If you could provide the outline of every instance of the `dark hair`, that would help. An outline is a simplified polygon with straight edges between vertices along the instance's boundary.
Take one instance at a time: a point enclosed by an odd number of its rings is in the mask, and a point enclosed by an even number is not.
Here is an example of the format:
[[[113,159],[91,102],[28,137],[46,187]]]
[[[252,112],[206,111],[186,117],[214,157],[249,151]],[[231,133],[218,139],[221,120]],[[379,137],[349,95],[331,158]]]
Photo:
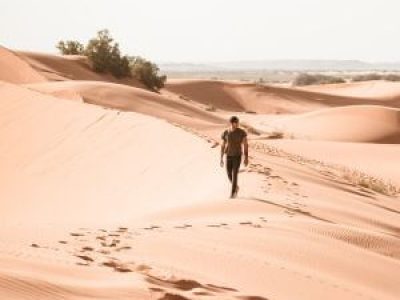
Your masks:
[[[229,123],[238,123],[239,121],[238,117],[236,116],[232,116],[229,121],[231,122]]]

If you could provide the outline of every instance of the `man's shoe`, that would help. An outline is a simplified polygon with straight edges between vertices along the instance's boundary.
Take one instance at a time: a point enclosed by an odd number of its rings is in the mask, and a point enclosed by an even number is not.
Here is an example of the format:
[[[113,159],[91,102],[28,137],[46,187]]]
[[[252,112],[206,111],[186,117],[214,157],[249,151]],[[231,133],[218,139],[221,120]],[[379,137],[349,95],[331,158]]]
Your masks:
[[[236,189],[234,193],[233,196],[235,199],[239,191],[239,187],[237,184]]]

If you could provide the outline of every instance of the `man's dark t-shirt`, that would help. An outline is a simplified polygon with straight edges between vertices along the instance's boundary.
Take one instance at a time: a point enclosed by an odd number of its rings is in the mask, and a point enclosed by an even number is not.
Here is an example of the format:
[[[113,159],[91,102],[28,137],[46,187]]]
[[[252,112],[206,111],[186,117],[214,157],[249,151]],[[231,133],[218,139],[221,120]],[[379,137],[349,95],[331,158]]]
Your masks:
[[[227,148],[226,146],[225,153],[229,156],[240,156],[242,153],[242,147],[241,147],[243,140],[247,135],[246,131],[238,127],[239,128],[233,129],[235,130],[229,129],[225,130],[221,136],[223,140],[227,143]]]

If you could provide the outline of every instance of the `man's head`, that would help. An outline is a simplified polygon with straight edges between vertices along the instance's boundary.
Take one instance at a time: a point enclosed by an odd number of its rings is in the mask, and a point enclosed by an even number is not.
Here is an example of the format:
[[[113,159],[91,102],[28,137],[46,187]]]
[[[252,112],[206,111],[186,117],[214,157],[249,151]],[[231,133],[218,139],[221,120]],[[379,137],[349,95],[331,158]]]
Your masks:
[[[232,116],[229,121],[231,125],[232,129],[234,129],[238,127],[239,125],[239,121],[238,117],[234,116]]]

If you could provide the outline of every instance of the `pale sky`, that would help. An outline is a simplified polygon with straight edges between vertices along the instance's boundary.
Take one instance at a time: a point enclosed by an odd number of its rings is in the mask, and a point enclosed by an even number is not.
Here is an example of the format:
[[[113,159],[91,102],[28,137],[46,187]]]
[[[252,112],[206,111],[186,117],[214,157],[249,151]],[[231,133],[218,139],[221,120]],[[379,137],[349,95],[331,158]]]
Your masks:
[[[119,43],[123,52],[132,55],[141,55],[154,61],[173,62],[203,62],[274,59],[358,59],[372,62],[391,61],[400,61],[400,0],[203,0],[194,1],[190,0],[71,0],[67,1],[55,0],[0,0],[0,45],[15,49],[55,53],[56,42],[61,39],[74,39],[85,42],[100,29],[107,28]]]

